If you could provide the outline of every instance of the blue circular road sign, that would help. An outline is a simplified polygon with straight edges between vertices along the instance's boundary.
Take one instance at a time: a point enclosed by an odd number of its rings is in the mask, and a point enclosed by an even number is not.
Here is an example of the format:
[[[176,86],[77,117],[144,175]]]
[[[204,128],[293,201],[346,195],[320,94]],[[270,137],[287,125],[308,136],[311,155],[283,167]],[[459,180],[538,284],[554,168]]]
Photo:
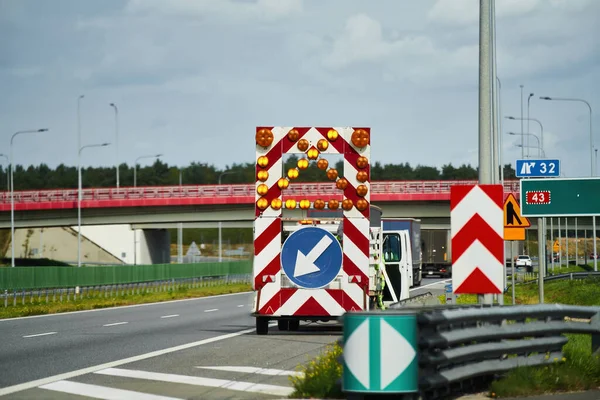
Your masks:
[[[325,287],[335,279],[341,270],[343,255],[341,245],[333,234],[319,227],[308,226],[291,233],[282,246],[281,255],[281,265],[284,272],[291,281],[300,287],[310,289],[316,289]]]

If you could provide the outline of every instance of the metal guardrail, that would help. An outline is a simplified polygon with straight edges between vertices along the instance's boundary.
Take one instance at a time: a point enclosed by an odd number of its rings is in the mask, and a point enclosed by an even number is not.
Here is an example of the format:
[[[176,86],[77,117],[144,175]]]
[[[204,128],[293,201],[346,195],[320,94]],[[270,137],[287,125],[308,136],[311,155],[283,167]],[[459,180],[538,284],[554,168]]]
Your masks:
[[[0,294],[0,298],[4,307],[33,304],[47,304],[79,301],[85,298],[106,299],[111,299],[137,295],[174,291],[182,289],[191,289],[221,285],[250,284],[252,280],[252,274],[233,274],[231,275],[220,275],[191,278],[147,281],[132,283],[55,288],[27,290],[3,290]]]
[[[588,307],[551,304],[511,306],[466,305],[406,307],[380,312],[364,312],[348,313],[343,316],[344,338],[342,390],[352,399],[374,398],[393,395],[399,399],[435,399],[471,391],[482,384],[488,384],[496,375],[523,366],[538,366],[562,361],[562,349],[568,340],[564,333],[592,334],[592,352],[600,353],[600,307]]]

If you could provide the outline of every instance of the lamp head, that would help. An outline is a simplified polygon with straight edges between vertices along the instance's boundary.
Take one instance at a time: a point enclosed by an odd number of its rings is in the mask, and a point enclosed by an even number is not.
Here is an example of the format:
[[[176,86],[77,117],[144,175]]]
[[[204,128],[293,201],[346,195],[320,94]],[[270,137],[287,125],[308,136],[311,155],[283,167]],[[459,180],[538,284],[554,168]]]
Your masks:
[[[538,98],[541,98],[539,99],[546,100],[552,100],[552,98],[550,97],[544,96],[543,98],[542,96]]]
[[[41,128],[43,129],[38,129],[38,132],[44,132],[50,130],[46,128]]]

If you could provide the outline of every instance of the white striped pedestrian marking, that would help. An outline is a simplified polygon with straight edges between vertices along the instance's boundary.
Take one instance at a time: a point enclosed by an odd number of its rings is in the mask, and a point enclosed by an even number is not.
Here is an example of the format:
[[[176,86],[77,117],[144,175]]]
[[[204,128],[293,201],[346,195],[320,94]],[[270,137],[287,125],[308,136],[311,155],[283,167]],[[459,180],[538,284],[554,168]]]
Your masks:
[[[183,400],[178,398],[162,396],[132,391],[128,390],[118,389],[83,383],[62,380],[40,386],[38,388],[76,395],[85,396],[98,399],[111,400],[119,400],[123,399],[134,400]]]
[[[235,366],[196,366],[196,368],[203,369],[222,370],[220,371],[236,372],[245,373],[266,375],[277,376],[302,376],[304,373],[297,371],[292,371],[277,369],[263,368],[257,367]]]
[[[104,375],[134,378],[156,381],[160,381],[172,383],[179,383],[198,386],[212,387],[216,387],[230,390],[252,392],[280,396],[288,396],[295,390],[290,387],[226,380],[191,376],[150,372],[138,370],[134,370],[113,368],[103,369],[94,373]]]

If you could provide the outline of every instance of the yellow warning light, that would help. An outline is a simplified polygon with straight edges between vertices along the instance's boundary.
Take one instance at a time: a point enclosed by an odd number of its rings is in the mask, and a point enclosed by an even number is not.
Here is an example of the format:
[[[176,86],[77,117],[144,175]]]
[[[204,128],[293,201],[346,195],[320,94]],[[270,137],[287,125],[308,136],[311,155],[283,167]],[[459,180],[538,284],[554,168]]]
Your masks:
[[[332,210],[334,210],[338,209],[339,205],[339,201],[335,199],[332,199],[328,201],[328,208]]]
[[[362,169],[368,166],[368,160],[366,157],[362,156],[359,156],[356,162],[358,168]]]
[[[296,200],[294,199],[289,199],[285,201],[285,208],[288,209],[295,209],[297,204]]]
[[[304,225],[312,225],[313,221],[312,220],[308,220],[304,219],[299,221],[299,224]]]
[[[289,181],[285,178],[280,178],[277,183],[279,188],[281,189],[285,189],[288,188],[289,184]]]
[[[353,206],[353,204],[352,200],[348,199],[344,199],[342,203],[342,208],[347,211],[351,210]]]
[[[360,182],[364,182],[368,179],[368,175],[366,171],[359,171],[356,176],[356,179]]]
[[[336,169],[330,168],[331,169],[327,170],[327,175],[328,179],[332,180],[332,181],[336,180],[338,176],[338,172]]]
[[[368,206],[368,202],[364,199],[359,199],[356,204],[356,208],[360,211],[364,211]]]
[[[317,159],[319,155],[319,151],[315,148],[314,147],[310,149],[309,149],[307,153],[307,155],[308,159],[315,160]]]
[[[303,159],[298,160],[297,165],[299,169],[304,170],[307,168],[308,168],[309,162],[308,160],[303,158]]]
[[[308,140],[304,139],[300,139],[302,140],[299,140],[297,146],[300,151],[304,152],[308,149],[309,145],[309,144]]]
[[[259,172],[258,170],[257,177],[258,179],[263,182],[267,180],[269,176],[269,175],[268,171],[264,170],[260,170]]]
[[[268,158],[265,156],[260,156],[257,161],[257,164],[261,167],[263,168],[267,166],[268,164]]]
[[[271,201],[271,208],[273,208],[275,210],[279,210],[282,206],[282,200],[278,198],[276,198]]]
[[[334,141],[338,138],[339,134],[335,129],[330,129],[327,134],[327,136],[330,141]]]
[[[355,146],[359,148],[363,148],[369,144],[369,135],[367,131],[363,129],[358,129],[353,132],[353,133],[351,137],[351,141],[354,145]]]
[[[314,201],[313,205],[315,209],[324,209],[325,207],[325,201],[321,200],[322,199],[318,199]]]
[[[269,189],[267,185],[263,183],[264,184],[260,184],[257,188],[257,193],[262,196],[266,195],[267,194]]]
[[[348,183],[347,179],[343,178],[340,178],[336,183],[336,187],[341,190],[345,190],[347,188],[348,184]]]
[[[364,197],[368,193],[368,189],[366,185],[362,184],[356,188],[356,192],[358,195],[359,196]]]
[[[268,206],[269,204],[267,199],[263,197],[261,197],[257,202],[256,204],[259,209],[261,210],[265,210]]]
[[[306,209],[310,208],[311,203],[310,201],[306,199],[302,199],[300,202],[300,208],[302,209]]]
[[[329,142],[328,141],[324,139],[320,139],[317,144],[317,148],[321,151],[325,151],[327,150],[329,146]]]
[[[319,159],[317,163],[317,167],[322,170],[326,170],[328,166],[328,161],[325,159]]]
[[[257,131],[255,138],[258,145],[263,147],[267,147],[271,145],[274,139],[274,138],[273,134],[271,130],[266,128],[262,128]]]
[[[287,175],[289,179],[296,179],[299,175],[299,171],[295,168],[290,168],[288,171]]]
[[[298,140],[299,136],[299,132],[295,129],[291,129],[288,133],[287,136],[290,141],[294,142]]]

